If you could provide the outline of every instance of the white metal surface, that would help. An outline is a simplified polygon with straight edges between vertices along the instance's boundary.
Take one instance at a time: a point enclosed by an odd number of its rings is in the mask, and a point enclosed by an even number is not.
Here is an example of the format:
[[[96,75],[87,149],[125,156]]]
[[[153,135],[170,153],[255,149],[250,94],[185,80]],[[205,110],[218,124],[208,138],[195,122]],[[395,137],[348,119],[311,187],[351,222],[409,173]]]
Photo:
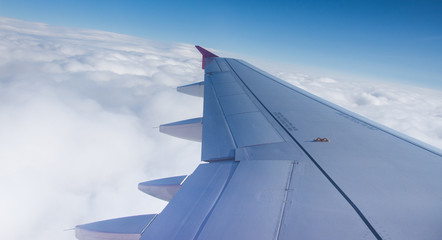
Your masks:
[[[282,212],[285,195],[285,189],[290,176],[291,162],[286,160],[279,161],[241,161],[227,186],[201,232],[197,239],[274,239],[275,234],[278,230]]]
[[[215,90],[218,97],[232,95],[244,93],[243,90],[237,82],[230,72],[223,72],[209,75]]]
[[[235,149],[235,144],[229,129],[225,118],[214,91],[210,77],[206,77],[205,86],[205,91],[203,117],[202,146],[202,161],[210,161],[230,159],[234,159]]]
[[[186,175],[182,176],[170,177],[143,182],[138,184],[138,189],[145,193],[155,197],[169,202],[180,188],[183,181],[186,177]]]
[[[238,94],[234,95],[230,95],[221,97],[219,97],[219,101],[222,107],[224,114],[227,116],[240,113],[257,112],[258,108],[253,104],[249,97],[245,94]]]
[[[160,215],[159,214],[143,235],[141,239],[194,239],[200,230],[201,226],[205,221],[222,193],[226,185],[230,179],[232,173],[235,169],[236,163],[232,161],[225,161],[206,164],[202,164],[196,169],[194,173],[189,176],[181,188]]]
[[[214,58],[211,58],[210,61],[206,62],[205,68],[205,72],[208,73],[218,72],[221,71],[221,70],[218,65]]]
[[[155,218],[156,214],[151,214],[149,215],[143,215],[120,218],[101,221],[80,225],[76,226],[75,230],[76,236],[79,240],[138,240],[141,236],[146,228],[152,221]]]
[[[204,95],[204,82],[197,82],[199,83],[195,83],[187,85],[177,87],[177,91],[179,92],[193,96],[199,97],[203,97]]]
[[[238,147],[251,146],[255,145],[275,143],[282,142],[283,140],[281,137],[266,119],[260,112],[253,112],[249,113],[245,113],[232,115],[227,117],[228,124],[234,137],[236,143]]]
[[[159,130],[163,133],[176,137],[188,140],[194,141],[201,142],[202,138],[202,118],[194,118],[192,119],[184,120],[176,122],[160,125]]]

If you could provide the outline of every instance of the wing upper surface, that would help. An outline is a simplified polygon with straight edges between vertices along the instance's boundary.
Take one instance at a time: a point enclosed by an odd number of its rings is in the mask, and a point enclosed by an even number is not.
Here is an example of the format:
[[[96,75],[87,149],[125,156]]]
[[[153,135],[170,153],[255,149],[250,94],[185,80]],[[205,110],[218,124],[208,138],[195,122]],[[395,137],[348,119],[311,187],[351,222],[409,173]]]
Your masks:
[[[316,165],[348,198],[378,233],[380,237],[395,239],[436,239],[442,236],[440,228],[442,221],[442,159],[439,153],[387,130],[383,127],[364,120],[355,114],[350,114],[295,87],[290,87],[271,77],[239,61],[229,59],[228,62],[240,78],[253,94],[283,127]],[[326,143],[313,141],[317,136],[326,137],[331,141]]]
[[[205,59],[204,100],[202,135],[202,158],[204,162],[185,182],[166,208],[154,219],[140,239],[370,239],[440,239],[442,235],[442,158],[440,153],[316,97],[284,82],[242,61],[207,55]],[[328,142],[314,141],[317,137],[328,138]]]

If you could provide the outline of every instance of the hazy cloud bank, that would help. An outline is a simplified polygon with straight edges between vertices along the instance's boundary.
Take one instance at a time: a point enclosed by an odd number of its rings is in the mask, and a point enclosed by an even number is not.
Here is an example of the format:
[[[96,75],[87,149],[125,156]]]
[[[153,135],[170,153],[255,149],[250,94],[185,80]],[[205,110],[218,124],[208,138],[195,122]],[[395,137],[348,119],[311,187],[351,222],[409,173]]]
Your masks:
[[[200,161],[200,144],[160,135],[155,127],[162,123],[200,116],[202,112],[202,100],[176,93],[174,86],[200,81],[204,78],[200,66],[200,55],[191,44],[163,44],[147,40],[113,33],[58,27],[4,18],[0,18],[0,162],[0,186],[3,191],[0,204],[1,239],[73,239],[73,233],[61,230],[86,222],[121,216],[159,212],[165,204],[138,191],[136,183],[150,179],[190,173]],[[442,92],[382,83],[352,82],[328,78],[315,78],[296,73],[280,72],[278,76],[296,85],[342,106],[438,147],[442,147]]]

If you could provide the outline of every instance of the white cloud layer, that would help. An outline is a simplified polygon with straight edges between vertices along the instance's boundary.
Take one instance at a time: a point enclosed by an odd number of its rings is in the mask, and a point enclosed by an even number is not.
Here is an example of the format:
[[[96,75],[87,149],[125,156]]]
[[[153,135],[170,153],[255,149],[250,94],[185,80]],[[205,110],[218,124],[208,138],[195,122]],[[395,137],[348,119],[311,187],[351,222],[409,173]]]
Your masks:
[[[164,202],[148,196],[137,190],[137,183],[150,179],[191,173],[200,161],[200,144],[161,135],[154,127],[162,123],[200,116],[202,112],[202,100],[176,93],[174,86],[201,81],[203,76],[200,66],[200,56],[193,46],[185,44],[162,44],[138,38],[106,32],[65,28],[4,18],[0,18],[0,187],[2,191],[0,202],[0,223],[3,229],[0,233],[0,239],[74,239],[73,231],[62,231],[81,223],[122,216],[158,212],[165,206]],[[295,73],[281,72],[276,75],[298,86],[335,103],[438,147],[442,148],[442,93],[432,90],[381,83],[353,82],[327,78],[315,78]]]
[[[162,123],[200,116],[202,111],[202,100],[177,93],[173,87],[202,80],[200,56],[190,44],[161,44],[142,39],[105,32],[71,29],[0,18],[0,187],[3,192],[0,199],[0,223],[3,229],[0,233],[0,239],[74,239],[73,231],[62,231],[81,223],[122,216],[159,212],[166,204],[137,190],[137,183],[150,179],[191,173],[200,161],[200,144],[172,138],[161,134],[154,127]]]
[[[442,149],[442,92],[440,91],[416,87],[390,83],[358,81],[339,80],[326,77],[312,77],[302,74],[283,72],[274,72],[274,74],[296,86],[336,104],[405,134]]]

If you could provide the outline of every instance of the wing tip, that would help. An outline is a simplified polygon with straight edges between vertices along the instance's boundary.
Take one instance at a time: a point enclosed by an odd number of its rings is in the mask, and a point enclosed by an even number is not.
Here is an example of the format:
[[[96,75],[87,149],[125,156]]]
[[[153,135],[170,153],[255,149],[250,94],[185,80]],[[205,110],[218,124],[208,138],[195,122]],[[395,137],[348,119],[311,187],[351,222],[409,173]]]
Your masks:
[[[195,46],[197,49],[202,55],[202,69],[205,69],[206,59],[209,58],[213,58],[218,57],[217,55],[213,53],[198,45],[195,45]]]
[[[218,56],[202,47],[198,45],[195,45],[195,46],[202,55],[202,56],[206,58],[209,57],[218,57]]]

